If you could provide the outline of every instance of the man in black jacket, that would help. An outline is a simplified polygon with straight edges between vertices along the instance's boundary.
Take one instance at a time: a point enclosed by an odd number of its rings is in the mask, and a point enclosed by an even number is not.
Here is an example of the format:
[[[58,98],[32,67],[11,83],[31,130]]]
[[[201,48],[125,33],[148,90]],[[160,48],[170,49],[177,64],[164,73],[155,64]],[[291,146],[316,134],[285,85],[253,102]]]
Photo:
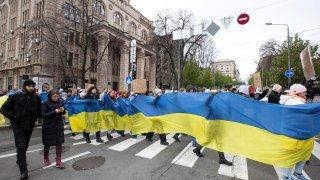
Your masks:
[[[19,166],[21,177],[20,179],[28,179],[28,174],[26,158],[26,152],[28,148],[29,143],[36,120],[40,117],[41,112],[40,110],[41,104],[41,100],[39,96],[35,92],[35,82],[29,79],[24,82],[23,87],[23,92],[11,95],[1,108],[0,112],[9,119],[12,126],[13,131],[14,135],[17,154],[17,162]]]

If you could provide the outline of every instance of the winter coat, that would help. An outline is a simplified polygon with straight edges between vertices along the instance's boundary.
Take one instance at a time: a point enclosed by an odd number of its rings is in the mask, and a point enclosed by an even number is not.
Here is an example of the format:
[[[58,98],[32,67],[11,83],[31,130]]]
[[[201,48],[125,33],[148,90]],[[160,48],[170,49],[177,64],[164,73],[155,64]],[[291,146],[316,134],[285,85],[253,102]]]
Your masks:
[[[65,111],[61,113],[57,113],[55,110],[60,107],[65,107],[64,104],[63,100],[59,99],[56,103],[50,100],[47,100],[42,103],[42,107],[41,112],[43,118],[42,133],[42,139],[43,145],[50,146],[60,146],[63,142],[64,144],[64,125],[62,115],[66,114],[66,111]]]
[[[10,95],[6,102],[3,105],[0,110],[3,115],[9,119],[11,124],[16,127],[27,129],[31,129],[34,127],[36,120],[40,117],[41,113],[41,100],[39,96],[37,94],[33,93],[32,94],[24,92],[23,92],[15,94],[11,95]]]
[[[307,102],[304,99],[298,96],[291,94],[287,95],[282,95],[281,94],[280,99],[279,103],[281,104],[288,105],[295,105],[304,104]]]
[[[268,97],[268,103],[270,103],[279,104],[280,98],[280,93],[277,92],[272,90]]]
[[[100,99],[100,98],[99,94],[86,94],[84,98],[85,99]]]

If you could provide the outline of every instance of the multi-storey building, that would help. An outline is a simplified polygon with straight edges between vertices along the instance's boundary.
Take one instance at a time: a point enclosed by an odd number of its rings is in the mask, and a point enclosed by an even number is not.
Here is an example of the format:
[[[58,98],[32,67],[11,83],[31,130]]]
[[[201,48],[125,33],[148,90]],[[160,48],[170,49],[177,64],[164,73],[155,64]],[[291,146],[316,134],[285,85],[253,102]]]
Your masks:
[[[214,72],[218,71],[225,75],[227,75],[231,77],[236,80],[240,81],[240,74],[237,68],[236,69],[236,64],[234,60],[230,60],[226,59],[228,60],[222,60],[214,61],[211,67],[212,67],[212,72]]]
[[[124,81],[130,73],[130,43],[134,38],[137,42],[136,49],[136,79],[146,79],[150,90],[155,88],[156,59],[153,46],[148,45],[153,36],[154,28],[151,21],[147,19],[130,4],[130,0],[8,0],[0,0],[0,89],[20,89],[25,78],[32,78],[37,84],[38,89],[44,83],[49,83],[51,88],[57,88],[75,85],[79,86],[83,83],[95,84],[100,89],[108,87],[118,90],[128,90],[128,84]],[[84,4],[91,7],[87,14],[91,22],[85,21]],[[41,20],[47,20],[47,24]],[[83,26],[86,22],[88,27]],[[88,45],[87,49],[82,47]]]

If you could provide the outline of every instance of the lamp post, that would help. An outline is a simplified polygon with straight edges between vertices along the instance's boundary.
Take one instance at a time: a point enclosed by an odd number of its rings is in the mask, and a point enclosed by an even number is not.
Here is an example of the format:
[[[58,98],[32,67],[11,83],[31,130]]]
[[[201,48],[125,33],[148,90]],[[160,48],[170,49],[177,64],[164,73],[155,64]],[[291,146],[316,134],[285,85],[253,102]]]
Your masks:
[[[277,24],[269,23],[265,23],[265,25],[279,25],[286,26],[287,28],[287,34],[288,50],[288,70],[291,70],[290,55],[290,43],[289,30],[289,26],[286,24]],[[291,77],[288,77],[288,90],[290,87],[291,81]]]

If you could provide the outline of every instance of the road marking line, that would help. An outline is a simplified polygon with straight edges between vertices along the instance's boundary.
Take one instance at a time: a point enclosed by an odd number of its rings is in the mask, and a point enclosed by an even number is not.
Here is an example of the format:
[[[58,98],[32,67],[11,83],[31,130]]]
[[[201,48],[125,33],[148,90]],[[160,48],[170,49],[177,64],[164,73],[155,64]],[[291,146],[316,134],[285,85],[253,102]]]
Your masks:
[[[79,155],[72,156],[68,158],[64,159],[62,159],[62,162],[66,162],[73,159],[86,155],[92,153],[90,151],[86,151],[86,152],[78,154]],[[43,167],[43,169],[45,169],[55,166],[55,163],[51,163],[51,165]]]
[[[171,163],[175,164],[192,168],[196,162],[199,158],[193,151],[194,147],[192,147],[192,143],[190,142],[173,160]],[[204,152],[202,151],[206,148],[202,148],[201,152]]]
[[[10,153],[12,154],[2,155],[1,154],[0,159],[3,158],[7,157],[14,156],[17,154],[15,153]],[[27,151],[27,153],[37,152],[43,150],[41,149],[37,149],[33,150]]]
[[[71,134],[73,132],[70,130],[64,130],[64,134],[66,135],[67,134]]]
[[[318,160],[320,160],[320,144],[319,143],[315,141],[314,143],[314,147],[312,153],[315,157],[317,157]]]
[[[279,179],[281,179],[282,175],[282,168],[274,166],[274,168]],[[305,171],[302,171],[302,173],[307,179],[312,180],[306,173]],[[294,169],[293,170],[294,172]]]
[[[233,162],[233,166],[229,166],[221,164],[219,167],[218,174],[227,176],[232,177],[238,178],[239,179],[248,180],[248,171],[247,162],[246,158],[241,157],[239,156],[235,156],[230,154],[226,154],[225,152],[225,158],[229,161]]]
[[[104,143],[100,143],[95,140],[97,139],[92,139],[90,144],[93,145],[97,146],[102,144]],[[119,137],[121,137],[121,135],[117,133],[113,133],[112,135],[114,140],[115,139]],[[85,141],[80,141],[82,142],[73,143],[74,146],[83,144],[87,144],[86,143]],[[100,138],[104,140],[104,142],[108,142],[107,136],[104,136]]]
[[[173,138],[173,134],[169,134],[168,136],[167,134],[167,141],[169,144],[168,146],[162,145],[160,144],[160,140],[157,141],[152,144],[135,155],[138,156],[143,157],[149,159],[151,159],[161,152],[163,150],[166,148],[175,141]]]
[[[143,136],[138,135],[137,140],[138,141],[133,141],[130,139],[128,139],[117,144],[113,146],[112,146],[108,148],[114,150],[118,151],[122,151],[132,146],[145,139],[145,137]]]

